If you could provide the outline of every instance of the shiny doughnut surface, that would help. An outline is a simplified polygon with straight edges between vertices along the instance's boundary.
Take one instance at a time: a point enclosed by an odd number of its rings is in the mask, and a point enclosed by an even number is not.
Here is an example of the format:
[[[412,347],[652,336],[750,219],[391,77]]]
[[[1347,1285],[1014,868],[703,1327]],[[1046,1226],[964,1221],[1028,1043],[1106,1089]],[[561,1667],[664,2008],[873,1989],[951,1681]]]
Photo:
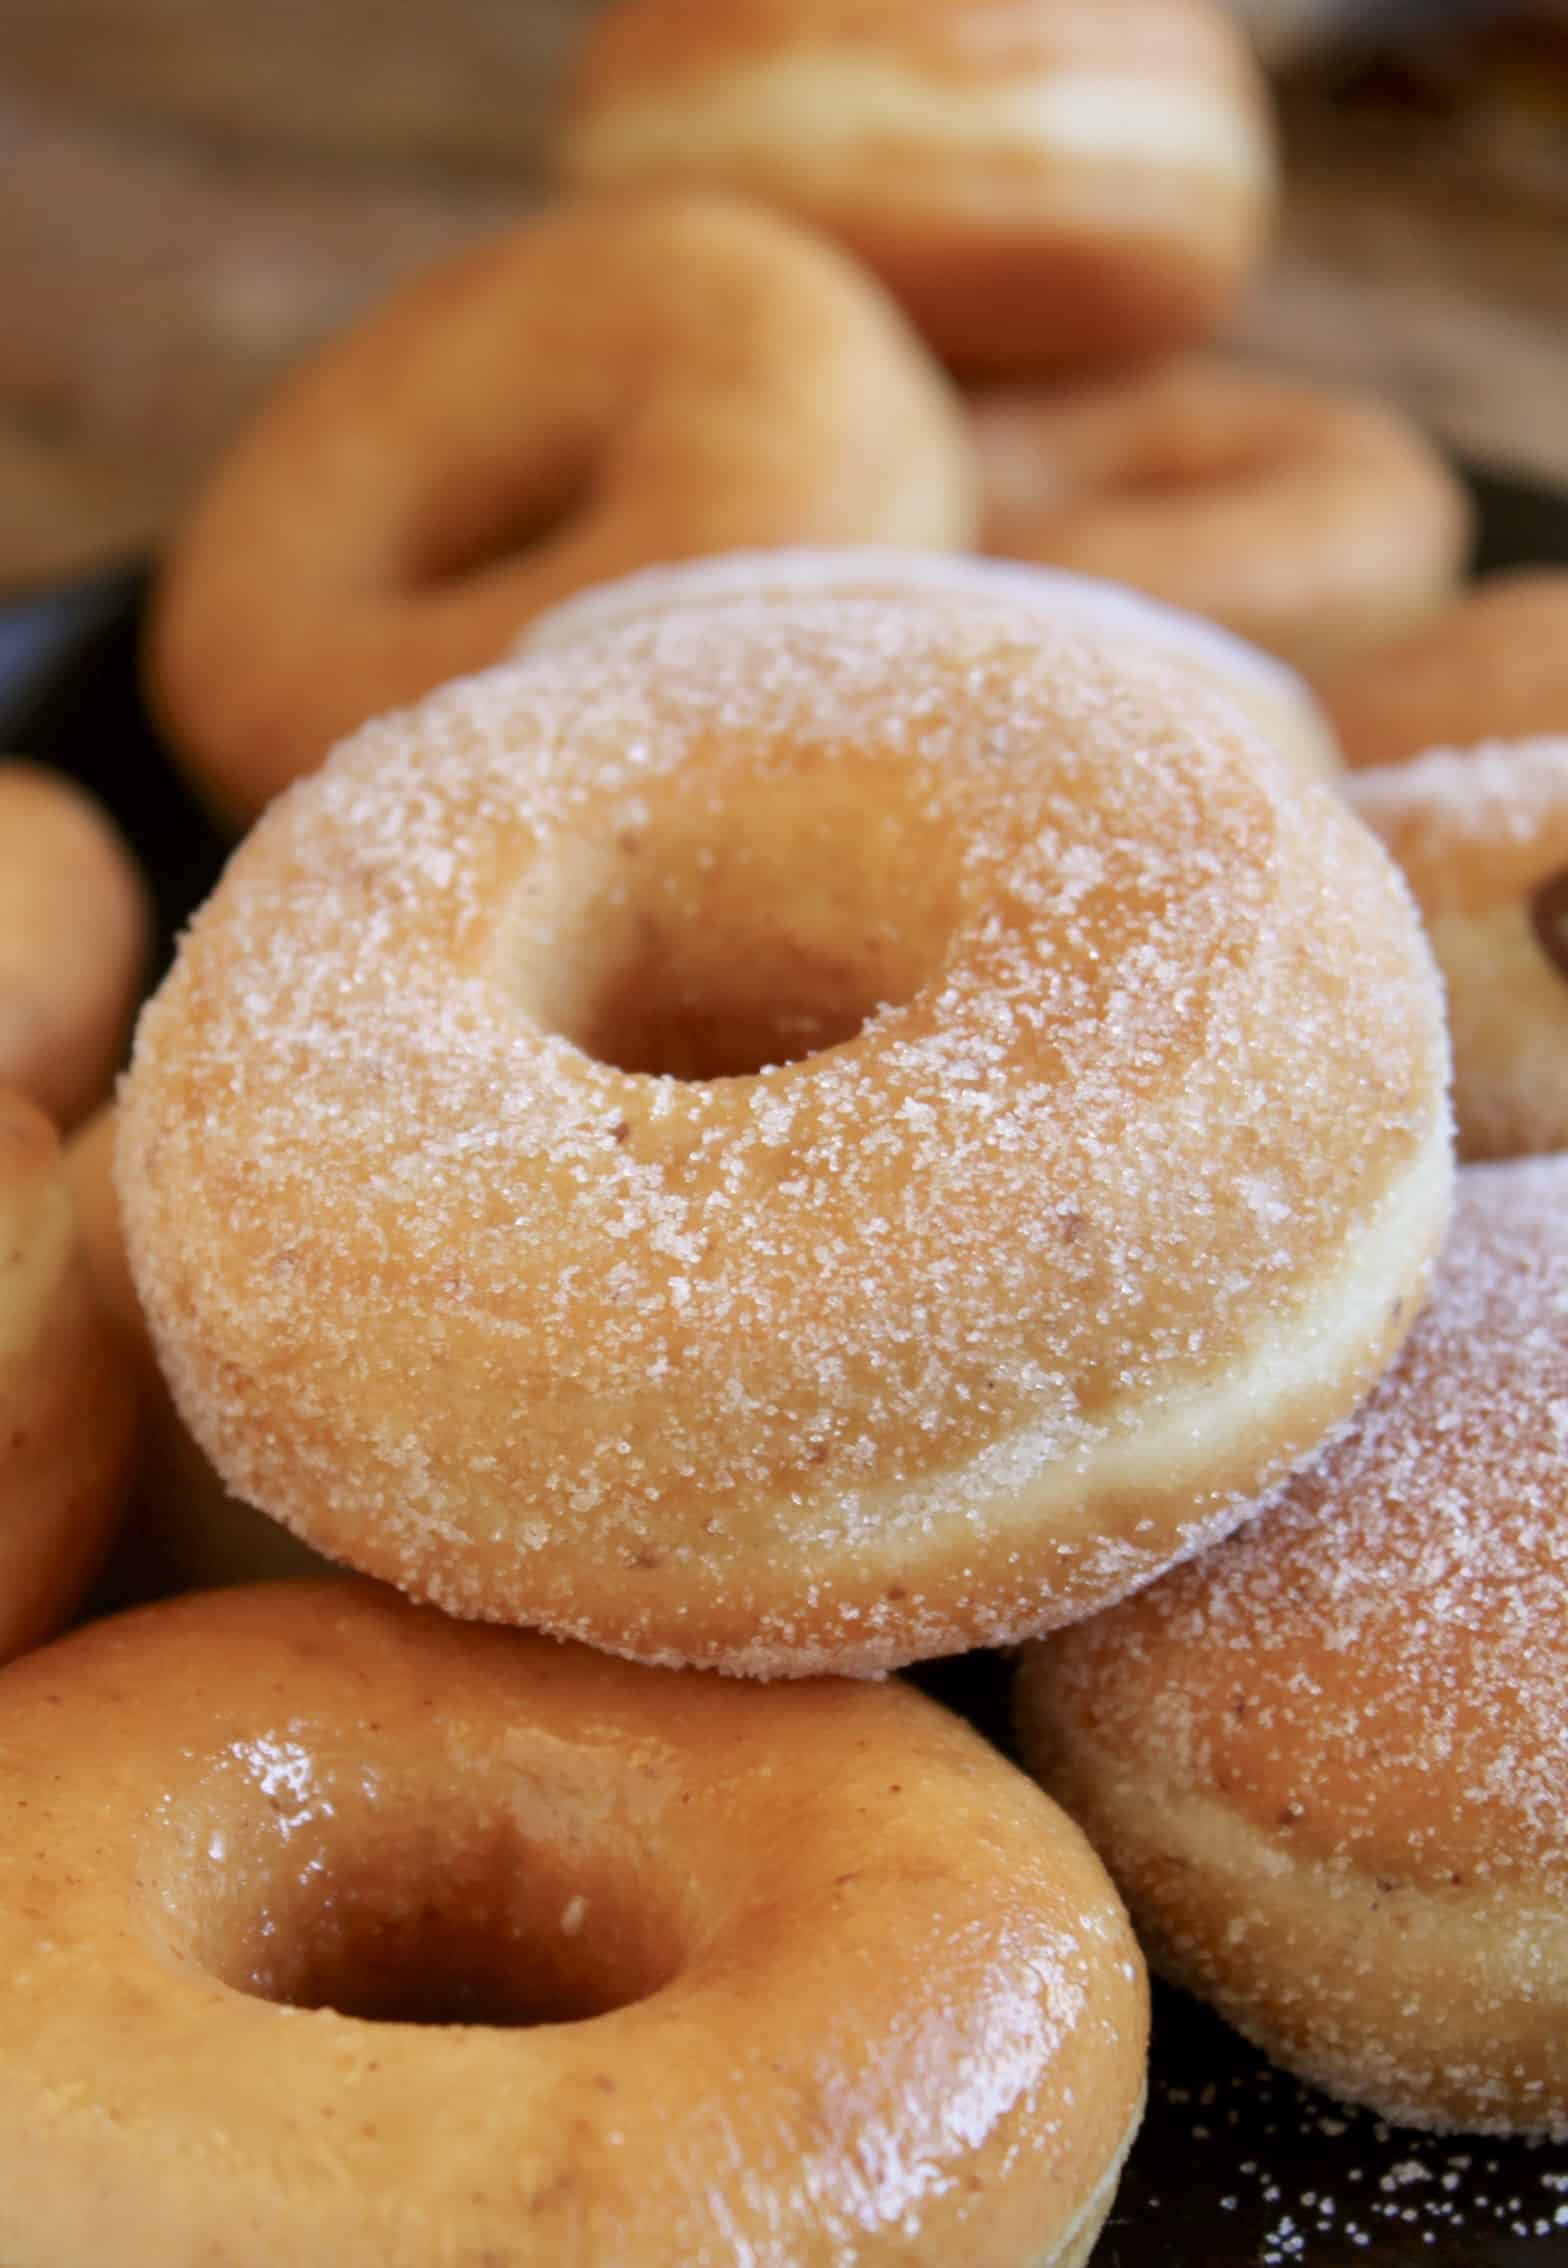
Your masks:
[[[1071,1822],[961,1722],[901,1685],[758,1688],[651,1672],[523,1635],[460,1626],[368,1585],[335,1582],[207,1593],[90,1627],[0,1678],[0,2157],[0,2251],[10,2268],[160,2268],[205,2257],[233,2268],[731,2268],[739,2260],[813,2268],[1076,2268],[1093,2246],[1141,2109],[1148,2019],[1144,1971],[1114,1890]]]

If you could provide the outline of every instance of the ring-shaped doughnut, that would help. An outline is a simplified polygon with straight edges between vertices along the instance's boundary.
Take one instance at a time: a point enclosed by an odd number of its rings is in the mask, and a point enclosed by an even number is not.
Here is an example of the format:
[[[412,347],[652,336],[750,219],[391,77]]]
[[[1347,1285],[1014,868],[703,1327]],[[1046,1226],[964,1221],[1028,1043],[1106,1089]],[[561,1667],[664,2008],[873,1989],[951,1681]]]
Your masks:
[[[885,1667],[1088,1613],[1197,1546],[1352,1407],[1406,1328],[1449,1205],[1447,1058],[1436,979],[1413,909],[1383,853],[1335,795],[1298,779],[1192,671],[992,607],[904,608],[842,599],[641,623],[462,683],[358,735],[242,844],[143,1022],[121,1102],[119,1177],[136,1280],[184,1415],[231,1486],[337,1557],[460,1613],[535,1623],[640,1657],[770,1674]]]
[[[1437,611],[1453,593],[1469,545],[1472,513],[1458,478],[1409,420],[1379,400],[1196,356],[1068,392],[1000,392],[976,398],[972,416],[981,464],[985,550],[1120,580],[1217,622],[1311,674],[1402,634]]]
[[[1142,2103],[1148,2004],[1141,1960],[1106,1874],[1070,1822],[964,1724],[903,1685],[750,1687],[647,1671],[515,1633],[464,1628],[366,1585],[340,1581],[205,1594],[91,1626],[0,1679],[0,2134],[0,2251],[13,2268],[113,2259],[120,2268],[220,2257],[233,2268],[593,2268],[789,2261],[791,2268],[995,2268],[1084,2262],[1105,2216]]]
[[[151,926],[148,896],[130,855],[105,813],[64,775],[9,759],[0,763],[0,1083],[28,1092],[60,1125],[71,1126],[104,1095],[125,1047],[146,971]]]
[[[130,1362],[94,1297],[53,1128],[36,1106],[20,1094],[0,1088],[0,1661],[46,1637],[74,1606],[93,1573],[128,1484],[133,1452],[136,1392]]]
[[[1290,2069],[1401,2124],[1568,2135],[1568,1752],[1561,1725],[1568,1656],[1562,1601],[1568,1578],[1568,1487],[1562,1455],[1568,1360],[1568,1159],[1467,1169],[1433,1299],[1397,1363],[1353,1423],[1249,1529],[1100,1620],[1026,1652],[1015,1689],[1022,1745],[1050,1787],[1080,1818],[1122,1884],[1149,1955]]]
[[[973,371],[1030,375],[1103,366],[1187,344],[1212,331],[1257,257],[1274,203],[1275,159],[1265,96],[1244,36],[1221,9],[1187,0],[730,0],[618,0],[592,24],[564,127],[563,166],[575,184],[717,184],[794,211],[839,238],[890,286],[946,361]]]
[[[287,381],[221,463],[175,542],[155,595],[147,663],[149,693],[176,750],[221,812],[242,822],[364,719],[496,659],[532,613],[581,586],[650,562],[753,544],[876,541],[938,546],[966,543],[974,527],[974,475],[960,409],[940,372],[872,278],[791,222],[727,197],[682,195],[612,198],[552,212],[416,278]]]
[[[1347,782],[1352,809],[1378,834],[1405,874],[1424,919],[1444,983],[1454,1058],[1454,1105],[1460,1154],[1469,1160],[1506,1157],[1568,1148],[1568,737],[1427,753],[1408,762],[1363,770]]]
[[[1080,624],[1109,637],[1121,635],[1174,661],[1189,660],[1238,700],[1261,731],[1309,776],[1337,779],[1344,770],[1329,722],[1306,683],[1286,665],[1199,616],[1168,606],[1118,584],[1017,562],[920,552],[841,547],[830,550],[783,548],[651,568],[581,592],[536,617],[512,650],[519,656],[665,612],[837,595],[909,605],[952,599],[1026,611],[1065,626]]]
[[[1398,762],[1436,748],[1462,748],[1485,742],[1568,736],[1568,570],[1525,569],[1484,578],[1429,623],[1406,637],[1356,658],[1324,680],[1320,693],[1343,738],[1347,760],[1356,767]]]

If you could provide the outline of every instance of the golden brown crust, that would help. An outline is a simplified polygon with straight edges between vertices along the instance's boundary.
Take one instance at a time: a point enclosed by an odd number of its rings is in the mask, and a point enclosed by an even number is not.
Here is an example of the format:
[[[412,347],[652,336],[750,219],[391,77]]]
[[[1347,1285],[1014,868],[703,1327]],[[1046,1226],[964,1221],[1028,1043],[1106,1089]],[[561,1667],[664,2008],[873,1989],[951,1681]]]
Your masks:
[[[1432,1304],[1359,1418],[1248,1530],[1107,1616],[1027,1653],[1019,1674],[1018,1718],[1027,1754],[1107,1855],[1157,1960],[1210,1997],[1283,2062],[1404,2120],[1568,2132],[1568,1931],[1561,1918],[1568,1863],[1562,1832],[1568,1772],[1560,1725],[1566,1661],[1560,1603],[1568,1558],[1562,1415],[1568,1407],[1568,1160],[1468,1170]]]
[[[798,10],[765,0],[735,8],[622,0],[593,26],[564,130],[563,161],[569,178],[591,184],[724,185],[784,206],[842,238],[885,279],[948,361],[977,372],[1084,368],[1189,342],[1211,328],[1255,259],[1271,206],[1272,162],[1265,99],[1244,40],[1219,10],[1180,0],[1127,0],[1120,6],[868,5],[832,0]]]
[[[0,1661],[48,1636],[71,1610],[93,1572],[128,1483],[133,1444],[135,1389],[126,1353],[97,1305],[78,1241],[54,1129],[30,1101],[0,1088]]]
[[[566,2268],[673,2259],[707,2268],[747,2259],[1017,2268],[1096,2226],[1141,2101],[1148,2012],[1142,1964],[1105,1874],[1070,1823],[964,1725],[900,1685],[744,1688],[644,1671],[531,1637],[461,1627],[362,1584],[339,1582],[210,1594],[98,1625],[12,1671],[0,1689],[0,1956],[9,2004],[0,2044],[0,2249],[21,2268],[50,2258],[156,2268],[207,2243],[240,2268],[420,2268],[526,2256]]]
[[[145,973],[151,929],[148,895],[126,847],[105,812],[64,776],[19,762],[0,762],[0,1084],[20,1088],[68,1127],[100,1100],[122,1055]]]
[[[488,674],[360,735],[242,846],[143,1026],[122,1106],[120,1171],[133,1264],[183,1412],[231,1485],[332,1552],[461,1613],[540,1623],[638,1656],[774,1674],[890,1665],[1088,1613],[1194,1547],[1343,1415],[1398,1342],[1448,1208],[1447,1058],[1434,977],[1406,894],[1338,798],[1299,781],[1191,671],[1021,614],[830,599],[658,618]]]
[[[155,603],[147,661],[150,693],[199,782],[229,815],[247,817],[363,719],[496,658],[533,612],[583,585],[649,562],[754,543],[875,541],[961,546],[973,526],[972,472],[956,399],[888,300],[842,256],[783,220],[725,197],[608,198],[556,212],[421,277],[286,384],[220,467],[169,559]]]
[[[1429,752],[1401,763],[1363,769],[1347,783],[1352,805],[1402,865],[1422,911],[1444,981],[1454,1053],[1454,1103],[1461,1155],[1468,1159],[1504,1158],[1568,1148],[1568,737]]]
[[[1324,678],[1319,690],[1343,739],[1347,760],[1356,767],[1397,763],[1432,749],[1568,734],[1568,570],[1524,569],[1484,578],[1430,623],[1394,643],[1377,648]]]
[[[997,393],[977,398],[974,415],[982,472],[986,550],[1118,579],[1215,620],[1311,673],[1396,635],[1440,606],[1454,587],[1470,537],[1471,515],[1461,484],[1412,424],[1381,401],[1206,358],[1193,358],[1069,393]]]

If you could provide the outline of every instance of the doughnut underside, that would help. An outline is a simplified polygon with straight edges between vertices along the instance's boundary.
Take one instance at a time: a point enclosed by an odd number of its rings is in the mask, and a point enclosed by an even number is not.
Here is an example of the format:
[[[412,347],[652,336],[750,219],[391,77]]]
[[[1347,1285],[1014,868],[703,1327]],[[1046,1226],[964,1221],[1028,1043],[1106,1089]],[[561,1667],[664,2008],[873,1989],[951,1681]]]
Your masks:
[[[0,2052],[0,2247],[17,2268],[100,2259],[156,2268],[207,2243],[237,2268],[476,2268],[495,2259],[568,2268],[648,2260],[727,2268],[739,2257],[809,2268],[1076,2262],[1094,2239],[1141,2105],[1148,2007],[1141,1961],[1104,1872],[1072,1825],[965,1727],[903,1687],[741,1687],[664,1677],[512,1633],[464,1630],[365,1585],[338,1582],[206,1595],[95,1626],[11,1673],[0,1779],[0,1931],[9,2003]],[[50,1901],[47,1938],[31,1918],[39,1884]]]
[[[1568,1377],[1565,1164],[1561,1157],[1464,1173],[1454,1234],[1431,1304],[1400,1358],[1353,1424],[1251,1529],[1093,1625],[1027,1650],[1018,1676],[1016,1716],[1025,1757],[1107,1856],[1153,1959],[1293,2071],[1399,2123],[1483,2132],[1568,2133],[1568,1923],[1564,1911],[1561,1597],[1568,1542],[1560,1425]]]
[[[1222,1530],[1351,1406],[1408,1326],[1449,1201],[1444,1042],[1425,946],[1381,853],[1329,795],[1299,784],[1183,673],[983,610],[923,615],[844,601],[703,621],[672,618],[515,666],[367,731],[244,845],[143,1025],[122,1109],[120,1176],[132,1262],[182,1412],[230,1485],[325,1549],[461,1614],[534,1622],[638,1657],[769,1674],[885,1667],[1087,1614]]]

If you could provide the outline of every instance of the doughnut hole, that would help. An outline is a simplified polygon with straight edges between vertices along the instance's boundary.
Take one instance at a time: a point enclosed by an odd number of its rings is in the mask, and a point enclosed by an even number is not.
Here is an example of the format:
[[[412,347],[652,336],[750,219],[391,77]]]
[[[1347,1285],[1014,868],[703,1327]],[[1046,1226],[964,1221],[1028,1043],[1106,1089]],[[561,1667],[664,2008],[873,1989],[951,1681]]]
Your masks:
[[[350,1758],[322,1766],[317,1752],[284,1737],[262,1737],[236,1744],[213,1764],[153,1878],[154,1922],[170,1951],[232,1990],[294,2010],[323,2010],[370,2023],[518,2027],[588,2019],[651,1997],[685,1965],[689,1951],[681,1885],[665,1879],[634,1824],[605,1819],[593,1792],[505,1760],[489,1769],[469,1756],[451,1775],[462,1787],[395,1779]]]
[[[618,1070],[697,1081],[743,1076],[804,1059],[855,1037],[876,1013],[908,1003],[939,969],[957,919],[958,864],[953,835],[888,766],[863,757],[780,758],[725,770],[718,786],[691,774],[656,782],[571,841],[553,843],[530,877],[507,944],[508,979],[519,1004],[536,1023]]]

